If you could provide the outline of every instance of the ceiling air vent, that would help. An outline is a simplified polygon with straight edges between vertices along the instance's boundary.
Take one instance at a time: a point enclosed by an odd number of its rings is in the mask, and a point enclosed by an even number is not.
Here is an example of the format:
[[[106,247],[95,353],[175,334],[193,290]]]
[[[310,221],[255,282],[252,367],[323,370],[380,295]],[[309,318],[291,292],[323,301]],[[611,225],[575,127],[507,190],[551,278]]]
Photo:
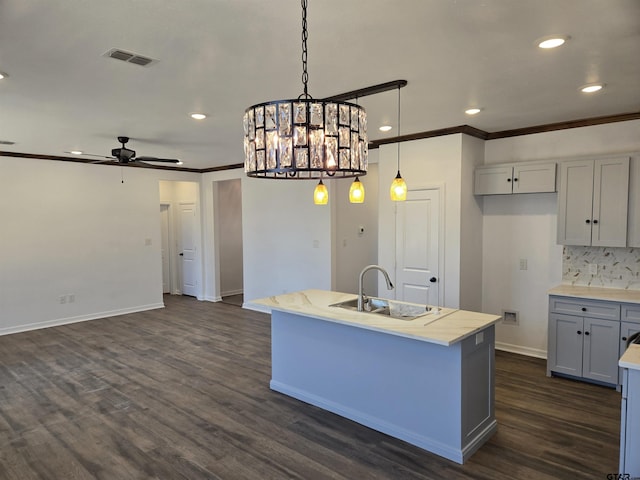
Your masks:
[[[14,145],[15,143],[16,142],[10,141],[0,140],[0,145]]]
[[[115,48],[113,48],[106,52],[104,56],[131,63],[142,66],[148,66],[159,61],[154,59],[147,57],[134,53]]]

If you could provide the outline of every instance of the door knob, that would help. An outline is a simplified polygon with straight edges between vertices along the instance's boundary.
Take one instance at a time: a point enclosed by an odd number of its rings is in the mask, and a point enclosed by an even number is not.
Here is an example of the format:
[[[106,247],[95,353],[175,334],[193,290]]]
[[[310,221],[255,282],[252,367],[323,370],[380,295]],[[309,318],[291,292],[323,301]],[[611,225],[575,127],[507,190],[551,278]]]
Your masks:
[[[178,254],[180,255],[178,256],[182,256],[185,254],[182,252]]]
[[[582,331],[578,330],[577,333],[579,335],[583,334],[582,333]]]
[[[590,332],[586,331],[583,333],[587,336],[590,335]]]
[[[435,277],[431,277],[430,280],[431,283],[435,283],[437,282],[437,278]]]

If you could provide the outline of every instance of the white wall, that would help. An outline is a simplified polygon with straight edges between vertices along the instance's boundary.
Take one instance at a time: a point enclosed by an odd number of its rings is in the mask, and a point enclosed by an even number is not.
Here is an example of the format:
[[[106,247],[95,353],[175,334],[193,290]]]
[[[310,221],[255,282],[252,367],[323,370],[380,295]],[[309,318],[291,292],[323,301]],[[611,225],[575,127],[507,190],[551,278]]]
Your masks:
[[[519,325],[498,324],[496,328],[496,340],[498,348],[545,358],[547,346],[548,289],[561,283],[562,273],[562,246],[556,244],[556,225],[557,193],[541,194],[484,196],[483,255],[483,298],[482,311],[502,315],[502,310],[513,310],[519,312]],[[527,260],[527,270],[520,270],[520,259]]]
[[[400,169],[409,189],[438,187],[442,189],[444,204],[444,218],[441,222],[441,247],[443,258],[440,267],[440,295],[444,301],[444,306],[455,308],[460,306],[461,191],[462,171],[462,135],[458,134],[402,143]],[[378,262],[394,276],[395,248],[395,203],[389,200],[388,190],[397,171],[397,144],[390,144],[379,147],[379,172],[380,196],[379,201]],[[381,280],[378,284],[379,291],[385,288]]]
[[[222,296],[238,294],[243,293],[243,254],[242,231],[242,202],[241,179],[223,181],[217,182],[217,202],[219,242],[220,276],[220,288]]]
[[[243,200],[242,204],[244,259],[244,291],[245,303],[264,297],[311,288],[330,290],[332,285],[332,231],[331,204],[336,193],[332,182],[326,182],[330,198],[329,205],[319,206],[313,204],[314,181],[303,181],[259,179],[244,177],[242,181]]]
[[[482,311],[483,261],[483,244],[482,233],[483,227],[482,204],[482,198],[473,195],[474,175],[475,167],[483,163],[485,141],[462,134],[461,169],[461,187],[460,244],[460,271],[459,275],[460,291],[460,308],[472,311]]]
[[[517,326],[497,325],[497,347],[505,349],[546,358],[547,341],[548,289],[562,282],[562,246],[556,245],[557,194],[530,194],[507,196],[486,196],[483,200],[483,312],[501,314],[503,309],[513,309],[519,311],[521,323]],[[546,159],[560,160],[569,157],[638,151],[640,147],[640,121],[636,120],[487,141],[485,145],[485,164]],[[527,259],[528,267],[526,271],[519,270],[519,259]]]
[[[137,168],[130,168],[5,157],[0,157],[0,217],[2,221],[0,240],[0,334],[160,307],[162,303],[162,280],[160,246],[159,180],[163,178],[198,180],[198,174]],[[65,304],[60,303],[60,296],[64,296]]]
[[[370,163],[367,175],[360,178],[365,190],[365,201],[361,204],[351,204],[348,199],[348,195],[352,180],[346,179],[334,181],[334,189],[336,193],[331,199],[335,206],[335,216],[334,283],[332,290],[349,293],[357,293],[359,272],[367,265],[377,263],[378,249],[378,165]],[[373,275],[365,276],[364,291],[369,295],[377,296],[377,278]],[[370,151],[369,160],[378,155],[376,151]],[[358,233],[361,225],[364,229],[364,234]]]

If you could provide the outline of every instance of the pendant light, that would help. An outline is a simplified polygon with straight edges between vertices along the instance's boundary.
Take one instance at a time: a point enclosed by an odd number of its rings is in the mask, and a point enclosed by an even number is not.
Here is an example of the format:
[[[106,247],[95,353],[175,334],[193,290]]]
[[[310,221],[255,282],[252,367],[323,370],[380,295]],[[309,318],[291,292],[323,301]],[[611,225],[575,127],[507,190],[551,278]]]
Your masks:
[[[319,205],[326,205],[328,202],[328,192],[327,188],[324,184],[321,179],[315,188],[313,198],[314,196],[314,204]]]
[[[301,0],[302,12],[302,58],[303,70],[302,79],[304,91],[297,99],[271,101],[254,105],[245,110],[243,120],[244,132],[245,172],[249,177],[278,179],[311,179],[355,177],[367,174],[368,145],[366,113],[362,106],[335,98],[315,100],[308,94],[307,45],[307,0]],[[332,74],[341,67],[334,62],[327,65],[326,70]],[[262,74],[256,75],[258,82]]]
[[[349,199],[350,203],[364,203],[365,193],[364,186],[360,181],[358,177],[356,177],[350,188],[349,195]]]
[[[402,177],[400,173],[400,140],[397,143],[397,174],[391,185],[390,190],[390,197],[392,201],[406,201],[407,191],[407,187],[406,183]],[[398,130],[397,134],[400,138],[400,116],[401,112],[400,105],[400,87],[398,87]]]

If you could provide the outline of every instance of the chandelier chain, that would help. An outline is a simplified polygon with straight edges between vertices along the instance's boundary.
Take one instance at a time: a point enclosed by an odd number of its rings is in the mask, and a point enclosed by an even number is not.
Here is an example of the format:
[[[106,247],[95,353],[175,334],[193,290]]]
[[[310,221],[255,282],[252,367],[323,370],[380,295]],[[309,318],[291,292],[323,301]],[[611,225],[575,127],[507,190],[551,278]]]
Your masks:
[[[304,91],[303,95],[305,98],[309,98],[308,89],[308,80],[307,59],[308,55],[307,42],[308,37],[307,24],[307,0],[301,0],[302,12],[302,59],[303,67],[302,80],[304,87]]]

